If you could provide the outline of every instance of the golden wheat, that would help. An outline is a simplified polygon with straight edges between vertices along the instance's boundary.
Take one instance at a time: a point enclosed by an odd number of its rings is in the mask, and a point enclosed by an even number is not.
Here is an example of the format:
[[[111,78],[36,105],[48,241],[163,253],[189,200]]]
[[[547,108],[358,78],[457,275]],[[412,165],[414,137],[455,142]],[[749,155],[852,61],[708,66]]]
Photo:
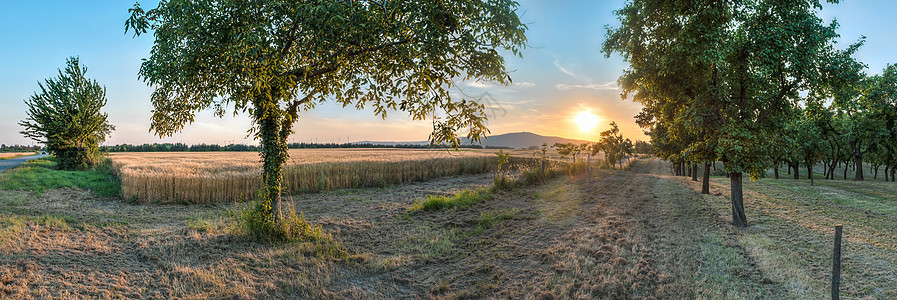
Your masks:
[[[288,192],[315,191],[333,189],[392,185],[451,175],[482,173],[492,171],[498,163],[493,151],[464,151],[389,149],[292,149],[290,153],[290,158],[284,169],[284,189]],[[155,153],[112,153],[110,157],[121,178],[122,196],[142,202],[175,202],[198,203],[251,199],[261,184],[261,162],[257,152],[159,152]],[[526,162],[527,158],[515,158],[512,163]]]
[[[5,158],[10,158],[20,156],[32,155],[36,153],[34,152],[3,152],[5,153],[0,153],[0,159]]]

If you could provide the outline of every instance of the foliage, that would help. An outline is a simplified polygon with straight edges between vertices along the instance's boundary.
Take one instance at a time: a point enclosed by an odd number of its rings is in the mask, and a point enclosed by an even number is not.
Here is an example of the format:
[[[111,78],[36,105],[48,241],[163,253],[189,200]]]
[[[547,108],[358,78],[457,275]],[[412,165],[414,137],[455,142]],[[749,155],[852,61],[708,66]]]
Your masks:
[[[41,91],[25,101],[28,107],[27,118],[19,123],[24,129],[21,133],[27,137],[47,145],[49,152],[59,158],[59,167],[68,170],[83,170],[101,163],[101,154],[98,150],[98,145],[102,143],[114,128],[107,120],[107,114],[101,112],[102,107],[106,104],[105,89],[95,80],[86,79],[85,74],[88,68],[79,66],[79,58],[72,57],[67,60],[66,70],[59,70],[56,78],[50,78],[39,84]]]
[[[636,153],[641,154],[654,154],[653,147],[651,143],[650,142],[642,141],[641,142],[640,140],[635,142],[633,151]]]
[[[629,155],[633,155],[633,143],[627,138],[623,138],[619,131],[618,125],[614,122],[610,123],[611,128],[600,133],[600,139],[598,143],[598,147],[605,152],[605,160],[613,169],[618,162],[622,169],[622,159]]]
[[[551,148],[555,148],[559,155],[563,156],[562,157],[570,155],[573,159],[574,163],[575,163],[575,157],[573,154],[577,147],[575,144],[571,143],[555,143]]]
[[[121,184],[110,161],[106,159],[95,169],[84,171],[75,171],[61,170],[57,169],[59,157],[44,157],[37,159],[30,160],[15,168],[4,172],[0,177],[0,189],[8,189],[33,191],[41,194],[48,190],[66,187],[75,187],[92,191],[98,195],[105,197],[119,197],[121,193]]]
[[[456,79],[510,83],[500,51],[505,50],[517,56],[525,41],[525,28],[516,15],[517,4],[509,0],[486,1],[467,0],[450,2],[360,1],[327,1],[310,3],[287,1],[228,1],[224,2],[162,1],[158,7],[145,11],[137,3],[125,25],[126,31],[133,30],[136,36],[154,30],[155,43],[150,56],[141,66],[140,75],[147,83],[156,87],[151,100],[155,108],[150,128],[161,136],[170,135],[192,122],[196,111],[212,107],[220,117],[232,105],[235,113],[246,112],[253,118],[255,137],[261,140],[265,198],[272,202],[272,213],[279,214],[283,166],[287,159],[286,142],[300,113],[328,100],[360,109],[370,106],[376,115],[385,118],[388,110],[406,111],[415,121],[433,116],[434,130],[430,137],[431,143],[461,144],[456,131],[466,127],[468,138],[476,141],[487,132],[483,105],[469,99],[459,99],[449,93],[450,89],[457,86]],[[435,118],[438,109],[444,117]]]

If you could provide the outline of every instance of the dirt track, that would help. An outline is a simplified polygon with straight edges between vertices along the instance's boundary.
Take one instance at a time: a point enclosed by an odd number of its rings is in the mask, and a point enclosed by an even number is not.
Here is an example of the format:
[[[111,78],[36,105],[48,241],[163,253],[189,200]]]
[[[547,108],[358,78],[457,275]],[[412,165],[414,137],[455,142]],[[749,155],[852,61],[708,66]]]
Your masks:
[[[466,209],[407,213],[407,208],[426,191],[446,191],[489,183],[489,176],[467,176],[384,189],[345,190],[318,194],[295,194],[293,204],[314,222],[322,224],[351,252],[350,258],[337,260],[311,255],[306,244],[265,246],[231,235],[224,225],[224,214],[231,206],[136,205],[100,199],[76,190],[52,191],[35,200],[26,199],[35,196],[18,192],[0,191],[6,221],[0,225],[0,240],[6,250],[0,258],[0,297],[142,297],[415,298],[691,298],[695,297],[748,298],[777,297],[782,289],[763,275],[731,238],[729,226],[707,211],[701,196],[673,179],[659,175],[660,161],[639,161],[628,171],[597,171],[591,176],[555,179],[543,185],[498,194],[495,198]]]

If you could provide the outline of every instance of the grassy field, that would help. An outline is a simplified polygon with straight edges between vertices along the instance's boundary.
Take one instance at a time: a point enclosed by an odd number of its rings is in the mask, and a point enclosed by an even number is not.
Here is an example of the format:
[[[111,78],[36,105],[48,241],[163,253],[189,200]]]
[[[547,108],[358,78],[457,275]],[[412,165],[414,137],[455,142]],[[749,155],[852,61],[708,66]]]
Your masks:
[[[290,153],[290,159],[285,168],[285,190],[289,192],[318,191],[343,188],[380,187],[460,174],[477,174],[494,170],[497,160],[494,151],[460,151],[392,149],[292,149]],[[141,202],[173,202],[202,203],[251,199],[260,185],[261,163],[257,152],[166,152],[162,153],[111,153],[111,159],[121,179],[123,197]],[[532,159],[515,157],[512,164],[532,164]]]
[[[669,163],[647,159],[632,162],[629,171],[594,170],[590,176],[562,176],[539,185],[485,191],[493,179],[490,174],[458,176],[381,188],[346,189],[293,195],[285,198],[287,205],[301,212],[314,224],[322,226],[336,244],[305,242],[265,245],[246,237],[233,222],[243,204],[137,204],[104,197],[80,188],[50,188],[42,193],[0,189],[0,298],[322,298],[326,299],[491,298],[534,299],[827,299],[831,259],[831,224],[844,223],[845,238],[841,296],[847,299],[894,299],[897,288],[897,227],[896,184],[882,182],[818,181],[812,187],[807,180],[769,179],[745,183],[749,229],[737,229],[730,225],[727,179],[714,176],[711,195],[699,195],[700,183],[669,175]],[[455,195],[442,202],[465,203],[429,209],[417,206],[437,197],[431,194]]]
[[[117,197],[121,196],[120,183],[108,160],[99,167],[90,171],[64,171],[56,169],[57,162],[55,157],[44,157],[28,161],[13,169],[0,173],[0,189],[33,191],[41,194],[48,190],[66,187],[73,187],[90,190],[101,196],[108,197]]]

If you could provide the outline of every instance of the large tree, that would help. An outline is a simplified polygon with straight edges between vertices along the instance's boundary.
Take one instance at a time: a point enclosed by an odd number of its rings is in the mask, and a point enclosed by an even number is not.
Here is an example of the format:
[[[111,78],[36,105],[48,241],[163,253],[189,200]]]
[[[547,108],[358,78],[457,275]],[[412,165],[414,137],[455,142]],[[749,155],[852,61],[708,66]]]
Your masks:
[[[482,80],[505,84],[510,83],[501,52],[518,55],[525,42],[524,29],[516,14],[517,3],[509,0],[418,1],[355,1],[335,0],[313,1],[212,1],[162,0],[156,8],[144,11],[137,3],[125,25],[126,32],[132,29],[137,36],[152,30],[156,38],[150,57],[144,60],[138,75],[155,88],[152,98],[154,109],[150,128],[161,136],[171,135],[192,122],[197,111],[212,107],[220,117],[232,107],[234,113],[248,113],[253,119],[255,137],[261,140],[264,187],[262,198],[270,204],[273,219],[280,219],[282,167],[287,158],[287,139],[302,112],[326,100],[359,109],[371,108],[377,116],[385,118],[389,110],[405,110],[415,121],[433,117],[434,130],[429,139],[434,143],[459,144],[458,130],[466,129],[468,137],[476,140],[486,133],[484,107],[475,101],[457,97],[450,92],[460,80]]]
[[[80,66],[78,57],[72,57],[66,60],[67,68],[58,71],[58,77],[46,79],[43,84],[39,83],[40,91],[24,101],[28,105],[27,119],[18,123],[25,128],[21,133],[27,137],[46,145],[50,153],[58,158],[58,167],[62,169],[77,170],[93,167],[100,162],[101,154],[97,148],[114,128],[107,120],[107,114],[100,111],[107,102],[105,95],[106,89],[96,81],[86,78],[87,68]]]
[[[717,159],[723,161],[730,178],[733,224],[739,227],[747,226],[742,193],[742,175],[747,174],[754,178],[760,177],[771,164],[776,150],[772,142],[800,98],[800,93],[818,85],[833,51],[832,46],[837,23],[825,24],[815,14],[821,7],[820,0],[777,1],[773,0],[725,1],[630,0],[617,14],[621,21],[620,28],[609,28],[604,48],[606,56],[618,51],[630,65],[620,78],[624,97],[629,95],[646,107],[644,119],[650,124],[662,124],[669,136],[678,136],[684,131],[702,130],[703,134],[692,134],[698,137],[684,142],[701,148],[691,152],[706,155],[709,149]]]

